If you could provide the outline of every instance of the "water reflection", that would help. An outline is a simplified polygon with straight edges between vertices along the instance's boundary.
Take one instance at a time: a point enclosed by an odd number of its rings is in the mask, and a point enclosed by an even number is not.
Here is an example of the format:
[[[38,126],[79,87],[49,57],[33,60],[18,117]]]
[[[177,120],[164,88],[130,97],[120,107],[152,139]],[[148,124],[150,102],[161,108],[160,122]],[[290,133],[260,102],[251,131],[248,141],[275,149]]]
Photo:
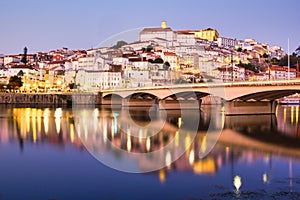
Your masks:
[[[16,108],[1,106],[0,108],[1,118],[0,122],[1,130],[0,139],[1,143],[6,143],[11,142],[16,140],[19,141],[21,151],[24,147],[24,141],[32,142],[36,144],[47,142],[50,143],[60,144],[62,145],[75,142],[77,145],[81,146],[82,145],[80,140],[75,132],[72,111],[67,109],[57,108],[52,109],[48,108]]]
[[[1,115],[0,120],[1,131],[0,138],[0,143],[8,143],[18,141],[21,150],[25,149],[28,142],[37,145],[45,142],[57,146],[57,144],[64,145],[71,144],[78,148],[83,148],[84,145],[95,152],[106,156],[112,161],[116,162],[125,160],[141,171],[146,171],[159,159],[163,160],[165,166],[154,173],[162,184],[165,184],[172,173],[191,172],[199,177],[208,176],[217,178],[224,189],[225,193],[215,194],[215,197],[221,196],[234,189],[243,191],[237,195],[245,195],[246,188],[257,187],[249,185],[249,179],[257,185],[261,184],[267,186],[272,184],[272,191],[279,186],[287,185],[291,191],[299,189],[300,183],[299,164],[300,154],[299,114],[299,106],[281,106],[277,108],[276,115],[240,116],[225,116],[221,113],[215,113],[205,109],[199,114],[198,133],[194,136],[189,133],[189,127],[194,121],[184,121],[179,111],[168,111],[166,121],[163,126],[158,122],[149,127],[149,119],[160,120],[160,116],[153,116],[149,118],[150,114],[142,110],[130,110],[131,119],[120,110],[113,111],[102,108],[80,108],[81,118],[76,120],[72,109],[66,108],[14,108],[2,106],[0,111]],[[184,149],[184,154],[180,154],[176,151],[167,150],[160,153],[159,158],[150,156],[145,158],[128,157],[113,148],[121,149],[125,152],[141,153],[156,152],[170,144],[176,148]],[[219,137],[213,133],[224,127],[222,134],[213,150],[209,149],[211,141]],[[278,161],[287,164],[287,168],[274,169],[273,163]],[[252,172],[244,169],[250,166],[255,166]],[[209,151],[209,153],[204,159],[200,156]],[[174,162],[171,161],[177,155],[178,159]],[[114,148],[108,146],[110,142]]]

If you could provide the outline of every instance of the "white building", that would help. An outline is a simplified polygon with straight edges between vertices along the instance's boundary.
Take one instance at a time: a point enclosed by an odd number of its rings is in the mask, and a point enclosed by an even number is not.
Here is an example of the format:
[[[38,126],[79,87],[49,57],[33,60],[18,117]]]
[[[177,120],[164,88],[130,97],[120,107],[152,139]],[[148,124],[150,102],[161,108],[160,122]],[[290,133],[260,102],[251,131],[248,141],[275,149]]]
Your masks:
[[[195,46],[187,45],[179,45],[181,46],[176,46],[175,45],[174,50],[177,55],[186,54],[193,54],[204,55],[205,53],[205,51],[204,46],[194,45]]]
[[[271,79],[278,80],[282,80],[286,79],[286,69],[284,67],[278,66],[271,66],[270,69],[270,73],[268,68],[266,71],[267,74],[271,73],[270,74]]]
[[[150,79],[151,78],[154,85],[164,85],[170,82],[172,78],[173,79],[175,78],[170,76],[172,74],[169,71],[165,70],[159,70],[155,73],[153,73],[150,75]]]
[[[176,38],[177,42],[181,45],[195,45],[196,43],[196,41],[194,33],[190,33],[176,32]]]
[[[67,86],[71,83],[75,83],[76,71],[74,70],[66,70],[65,73],[65,77],[64,81],[66,86]]]
[[[212,59],[202,58],[204,57],[199,57],[199,71],[201,74],[205,74],[209,76],[215,76],[215,74],[214,70],[221,67],[221,63],[217,62]]]
[[[271,79],[277,80],[281,80],[296,79],[297,73],[295,68],[292,68],[288,69],[288,67],[278,66],[273,66],[271,67],[270,68],[270,75]],[[266,69],[266,74],[269,74],[269,69]]]
[[[12,66],[9,68],[8,69],[7,75],[8,77],[15,76],[22,76],[23,86],[24,88],[37,87],[38,87],[39,82],[40,78],[40,74],[39,71],[36,70],[26,66],[22,65],[20,66]]]
[[[124,75],[123,87],[127,88],[130,87],[139,87],[152,86],[152,81],[149,77],[149,70],[133,70],[129,69],[124,71]]]
[[[147,70],[125,70],[124,73],[124,78],[135,79],[142,81],[148,80],[149,78],[149,71]]]
[[[104,89],[116,88],[121,86],[121,72],[116,72],[97,70],[79,70],[76,75],[76,80],[75,84],[76,84],[79,90],[88,91],[94,92],[99,90]]]
[[[8,71],[7,69],[0,69],[0,84],[8,84],[9,80]]]
[[[65,65],[65,70],[77,70],[78,68],[78,61],[79,60],[76,59],[72,60],[66,61],[64,67]]]
[[[149,66],[149,62],[147,61],[135,61],[131,62],[132,67],[139,70],[148,70]]]
[[[128,65],[130,65],[129,59],[126,57],[114,57],[112,63],[112,64],[116,65],[120,65],[122,66],[122,70],[126,69]]]
[[[285,74],[285,78],[286,80],[291,79],[296,79],[296,69],[292,68],[288,69],[288,67],[285,67],[286,73]]]
[[[177,67],[178,67],[178,58],[176,54],[177,53],[171,52],[165,52],[161,55],[163,55],[162,58],[164,61],[165,62],[169,62],[170,66],[173,69]]]
[[[219,47],[235,47],[238,43],[239,42],[235,39],[222,37],[218,37],[217,42]]]
[[[143,48],[147,48],[148,45],[152,45],[152,46],[154,45],[153,41],[146,41],[140,42],[142,41],[135,41],[137,42],[133,42],[129,44],[125,45],[121,47],[122,51],[127,51],[131,50],[135,51],[140,50]]]
[[[88,56],[84,57],[78,58],[78,69],[91,70],[96,70],[97,68],[96,61],[94,56]]]
[[[270,55],[271,58],[275,58],[279,60],[285,56],[286,54],[283,49],[283,48],[278,46],[274,46],[269,49]]]
[[[224,82],[235,81],[244,81],[245,79],[245,69],[243,67],[239,67],[234,65],[235,66],[226,66],[218,68],[218,72],[219,71],[216,78],[220,79]]]
[[[169,41],[174,41],[176,38],[175,34],[171,28],[144,28],[140,33],[140,41],[149,41],[154,39],[155,38],[160,38]]]
[[[20,59],[14,56],[5,56],[3,60],[3,64],[5,65],[9,63],[19,63],[20,61]]]
[[[253,50],[254,42],[255,41],[251,42],[250,40],[244,40],[246,41],[241,40],[239,41],[238,42],[237,46],[242,49],[244,50],[244,49],[248,51],[252,51]]]

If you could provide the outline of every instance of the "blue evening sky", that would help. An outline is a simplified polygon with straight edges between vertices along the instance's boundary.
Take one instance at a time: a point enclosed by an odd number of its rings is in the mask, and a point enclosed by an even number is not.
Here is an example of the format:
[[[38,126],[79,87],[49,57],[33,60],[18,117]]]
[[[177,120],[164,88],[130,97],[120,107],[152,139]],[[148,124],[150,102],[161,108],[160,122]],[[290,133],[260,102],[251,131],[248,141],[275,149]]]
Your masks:
[[[28,47],[29,53],[40,51],[47,51],[64,47],[72,49],[88,49],[96,46],[102,41],[117,33],[135,28],[159,26],[164,19],[173,30],[184,29],[205,29],[209,27],[217,29],[221,36],[241,39],[252,38],[262,43],[282,46],[287,52],[287,42],[290,37],[290,48],[292,53],[300,44],[300,24],[299,20],[300,0],[217,0],[213,1],[207,0],[129,0],[125,1],[119,0],[80,0],[76,1],[72,0],[0,0],[0,54],[15,54],[22,53],[24,46]]]

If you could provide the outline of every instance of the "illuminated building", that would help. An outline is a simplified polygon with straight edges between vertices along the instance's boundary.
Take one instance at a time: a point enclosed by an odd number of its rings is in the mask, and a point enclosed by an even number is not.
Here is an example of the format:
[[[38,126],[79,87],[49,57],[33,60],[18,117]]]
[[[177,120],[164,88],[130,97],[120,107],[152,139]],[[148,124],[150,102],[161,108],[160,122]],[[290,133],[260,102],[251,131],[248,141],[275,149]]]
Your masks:
[[[144,28],[140,33],[140,41],[147,41],[151,40],[155,38],[160,38],[168,41],[172,41],[175,40],[175,35],[174,31],[170,28],[168,28],[166,22],[163,22],[161,27],[159,28]]]
[[[120,87],[121,83],[121,72],[116,72],[97,70],[80,70],[77,72],[76,79],[76,84],[80,89],[81,90],[86,90],[90,91],[102,89],[115,88]]]
[[[200,39],[206,40],[211,41],[209,42],[216,41],[218,39],[219,35],[219,33],[214,29],[208,28],[208,29],[197,31],[192,32],[195,34],[195,38]]]

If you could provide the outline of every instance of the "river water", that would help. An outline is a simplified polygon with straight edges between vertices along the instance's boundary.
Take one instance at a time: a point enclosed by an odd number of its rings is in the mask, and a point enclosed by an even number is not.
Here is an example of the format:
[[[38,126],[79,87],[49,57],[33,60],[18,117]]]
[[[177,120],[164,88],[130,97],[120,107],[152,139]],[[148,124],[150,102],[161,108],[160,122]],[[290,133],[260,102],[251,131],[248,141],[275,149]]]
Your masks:
[[[129,110],[124,108],[84,107],[69,108],[65,107],[21,107],[2,104],[0,108],[0,199],[148,199],[300,199],[300,151],[299,106],[278,106],[275,115],[259,115],[225,116],[218,106],[205,106],[199,111],[160,111],[143,108],[133,108]]]

